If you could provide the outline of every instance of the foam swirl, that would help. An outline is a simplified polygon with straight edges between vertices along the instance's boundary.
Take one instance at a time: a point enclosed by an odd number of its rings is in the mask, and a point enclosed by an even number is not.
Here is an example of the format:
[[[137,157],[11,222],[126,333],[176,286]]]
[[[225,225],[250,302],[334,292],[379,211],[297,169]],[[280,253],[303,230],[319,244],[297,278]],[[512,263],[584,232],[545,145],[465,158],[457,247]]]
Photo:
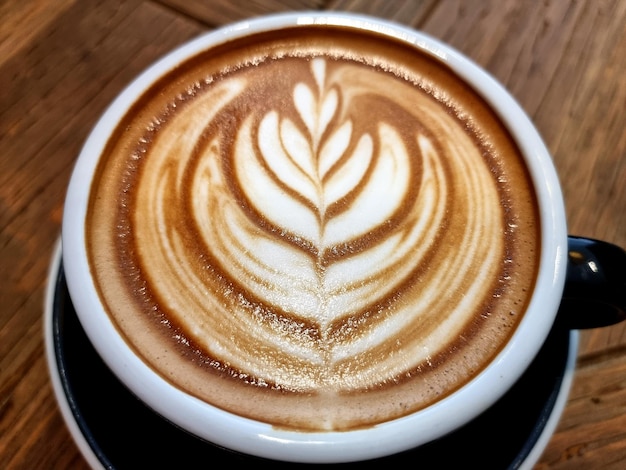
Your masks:
[[[492,171],[485,165],[477,165],[482,152],[457,117],[442,111],[442,102],[409,83],[346,60],[290,58],[261,65],[277,68],[268,74],[274,77],[302,62],[307,64],[302,73],[288,76],[276,84],[257,79],[259,66],[241,71],[213,84],[182,104],[149,143],[149,163],[140,173],[134,198],[132,222],[138,266],[159,309],[182,333],[179,340],[192,343],[206,360],[221,365],[249,381],[285,390],[336,393],[366,389],[412,373],[440,352],[442,344],[451,344],[485,301],[484,282],[499,277],[503,255],[504,217]],[[253,93],[262,97],[240,111]]]

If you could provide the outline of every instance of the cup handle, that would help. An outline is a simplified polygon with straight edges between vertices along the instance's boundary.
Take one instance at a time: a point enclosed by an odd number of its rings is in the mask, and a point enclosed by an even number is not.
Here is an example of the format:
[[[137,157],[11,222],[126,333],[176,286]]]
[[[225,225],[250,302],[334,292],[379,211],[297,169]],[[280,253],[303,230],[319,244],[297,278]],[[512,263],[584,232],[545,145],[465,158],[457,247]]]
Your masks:
[[[581,237],[568,236],[568,260],[565,286],[562,299],[556,321],[571,329],[586,329],[606,326],[614,324],[626,319],[626,251],[619,247],[607,242]]]

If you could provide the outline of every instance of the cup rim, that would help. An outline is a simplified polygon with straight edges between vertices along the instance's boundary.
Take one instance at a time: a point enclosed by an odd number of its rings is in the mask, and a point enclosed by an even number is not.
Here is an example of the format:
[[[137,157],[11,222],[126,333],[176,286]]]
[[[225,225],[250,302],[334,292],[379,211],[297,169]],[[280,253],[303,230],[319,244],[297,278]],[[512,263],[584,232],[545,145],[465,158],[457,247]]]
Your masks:
[[[67,191],[62,229],[63,257],[69,291],[80,321],[93,345],[113,372],[142,400],[162,416],[203,439],[234,450],[267,458],[298,462],[325,463],[364,460],[400,452],[423,444],[447,433],[471,420],[491,405],[513,385],[536,355],[552,327],[560,301],[565,279],[565,256],[567,252],[567,232],[560,184],[548,150],[528,116],[505,88],[477,64],[450,46],[424,33],[387,20],[344,12],[297,12],[264,16],[235,23],[201,35],[171,51],[144,71],[121,92],[99,119],[85,143],[77,161]],[[510,131],[524,156],[539,202],[542,246],[536,287],[525,315],[510,340],[491,363],[473,379],[451,395],[424,409],[409,415],[362,430],[312,433],[282,430],[218,409],[176,388],[161,377],[132,353],[99,303],[96,288],[91,280],[84,238],[84,227],[90,183],[100,153],[117,123],[139,95],[161,75],[192,55],[226,40],[281,27],[324,24],[369,30],[389,35],[420,49],[444,62],[488,101]],[[175,411],[166,404],[176,402]]]

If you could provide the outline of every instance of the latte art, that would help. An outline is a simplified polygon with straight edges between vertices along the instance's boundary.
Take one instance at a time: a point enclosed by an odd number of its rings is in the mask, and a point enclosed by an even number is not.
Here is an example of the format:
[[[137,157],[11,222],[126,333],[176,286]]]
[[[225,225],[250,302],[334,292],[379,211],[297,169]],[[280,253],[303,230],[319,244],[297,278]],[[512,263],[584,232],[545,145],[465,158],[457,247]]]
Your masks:
[[[239,67],[222,67],[219,57],[184,68],[134,108],[109,149],[110,155],[92,199],[89,235],[93,268],[104,301],[122,334],[154,369],[176,385],[218,407],[277,425],[309,429],[344,429],[375,424],[411,412],[455,390],[481,370],[515,328],[532,289],[534,264],[529,273],[519,268],[522,244],[534,243],[534,202],[519,162],[503,163],[503,152],[520,158],[493,116],[473,115],[476,98],[447,77],[442,86],[396,62],[381,64],[350,47],[315,50],[279,50],[270,37],[267,53],[237,50]],[[429,71],[447,74],[422,57]],[[511,183],[524,189],[520,196],[512,196]],[[531,244],[529,257],[535,260],[537,248]],[[518,235],[520,224],[530,236]]]

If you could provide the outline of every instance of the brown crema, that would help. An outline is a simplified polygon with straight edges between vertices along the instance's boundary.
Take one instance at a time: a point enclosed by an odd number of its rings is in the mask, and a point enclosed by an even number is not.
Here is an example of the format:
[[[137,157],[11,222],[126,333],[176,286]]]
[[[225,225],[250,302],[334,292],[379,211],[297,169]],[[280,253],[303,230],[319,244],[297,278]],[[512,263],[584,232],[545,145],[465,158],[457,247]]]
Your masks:
[[[158,80],[131,107],[108,142],[93,182],[85,230],[90,266],[102,303],[124,339],[150,367],[173,385],[223,410],[278,426],[305,431],[345,430],[372,426],[419,410],[459,389],[486,367],[512,335],[524,314],[534,288],[540,249],[537,203],[530,178],[515,141],[487,103],[444,64],[406,44],[374,33],[329,26],[305,26],[233,40],[196,55]]]

